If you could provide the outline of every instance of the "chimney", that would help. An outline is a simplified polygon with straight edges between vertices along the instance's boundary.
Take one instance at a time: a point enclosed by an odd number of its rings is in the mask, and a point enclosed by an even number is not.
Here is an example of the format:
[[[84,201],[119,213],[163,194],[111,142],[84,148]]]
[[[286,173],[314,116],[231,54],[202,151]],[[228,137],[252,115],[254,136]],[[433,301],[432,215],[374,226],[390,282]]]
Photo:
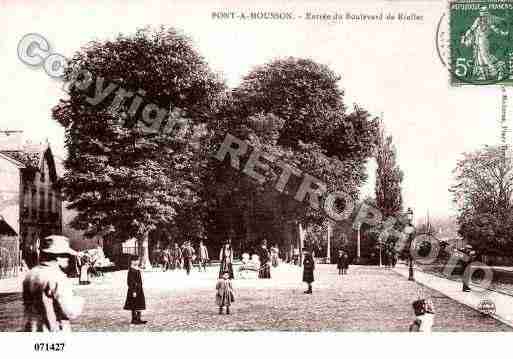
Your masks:
[[[18,151],[22,150],[23,145],[22,140],[23,131],[19,130],[0,130],[0,151]]]

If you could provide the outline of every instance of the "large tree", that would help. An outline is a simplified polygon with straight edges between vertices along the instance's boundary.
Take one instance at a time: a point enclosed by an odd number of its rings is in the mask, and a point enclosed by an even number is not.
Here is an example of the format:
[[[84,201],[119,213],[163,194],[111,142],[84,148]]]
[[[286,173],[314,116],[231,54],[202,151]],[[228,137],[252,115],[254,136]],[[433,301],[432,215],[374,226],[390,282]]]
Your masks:
[[[210,118],[216,97],[225,88],[192,45],[191,40],[175,29],[140,29],[133,35],[120,35],[114,40],[92,42],[84,47],[72,57],[67,75],[68,80],[78,80],[70,89],[68,98],[60,101],[53,111],[53,116],[65,129],[68,156],[65,162],[66,173],[63,180],[64,193],[72,208],[79,211],[71,226],[86,230],[88,234],[109,233],[109,237],[121,241],[134,237],[138,239],[141,248],[140,259],[142,265],[148,265],[148,235],[158,227],[168,228],[170,234],[182,223],[189,224],[188,230],[198,227],[189,225],[202,213],[198,210],[200,186],[201,156],[196,141],[191,141],[198,127]],[[115,89],[102,101],[91,101],[101,90],[108,91],[110,85]],[[181,126],[170,126],[174,117],[191,119]],[[143,102],[139,109],[133,109],[135,92]],[[92,77],[91,85],[87,87],[83,73],[87,70]],[[183,221],[186,216],[191,216],[191,221]],[[126,92],[132,92],[131,98]]]
[[[325,183],[328,192],[343,190],[356,200],[359,187],[366,177],[364,169],[365,160],[372,154],[377,128],[376,123],[365,110],[355,106],[352,111],[348,111],[343,101],[343,92],[338,84],[340,77],[326,66],[307,59],[285,58],[257,67],[249,73],[227,99],[217,118],[210,128],[213,132],[213,145],[217,147],[227,133],[247,141],[250,145],[272,155],[275,159],[265,174],[266,181],[259,183],[241,173],[232,169],[228,161],[221,164],[213,160],[212,167],[215,189],[217,196],[212,211],[214,218],[212,222],[218,231],[233,225],[233,218],[241,218],[237,223],[244,223],[241,236],[248,242],[258,241],[270,231],[274,233],[271,241],[283,241],[283,237],[290,239],[291,227],[299,224],[321,223],[327,218],[322,212],[308,206],[308,197],[301,203],[293,199],[305,173]],[[301,176],[292,176],[283,191],[277,191],[274,186],[283,169],[278,163],[291,165],[303,172]],[[254,231],[259,238],[253,238]]]
[[[460,226],[459,233],[476,249],[482,254],[503,255],[513,255],[513,240],[511,236],[513,229],[513,159],[510,151],[502,146],[486,146],[480,150],[470,153],[465,153],[455,169],[455,183],[452,187],[453,199],[459,211],[458,221]]]
[[[401,213],[402,207],[402,202],[401,185],[403,178],[403,174],[396,160],[396,149],[393,143],[392,136],[386,135],[383,123],[381,122],[375,150],[375,159],[377,164],[375,192],[377,208],[381,211],[383,218],[395,217]]]

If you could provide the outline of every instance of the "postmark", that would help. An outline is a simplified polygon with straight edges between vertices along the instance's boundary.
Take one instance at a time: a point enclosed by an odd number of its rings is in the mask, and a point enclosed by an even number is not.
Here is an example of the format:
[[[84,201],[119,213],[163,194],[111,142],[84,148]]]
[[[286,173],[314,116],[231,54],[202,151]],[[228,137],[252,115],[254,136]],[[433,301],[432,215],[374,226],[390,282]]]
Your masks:
[[[513,85],[513,1],[475,0],[468,1],[460,0],[454,0],[449,3],[449,53],[450,83],[454,86],[467,84],[478,85]]]
[[[496,306],[494,302],[492,300],[485,298],[480,301],[477,309],[484,315],[491,316],[495,315],[496,311]]]

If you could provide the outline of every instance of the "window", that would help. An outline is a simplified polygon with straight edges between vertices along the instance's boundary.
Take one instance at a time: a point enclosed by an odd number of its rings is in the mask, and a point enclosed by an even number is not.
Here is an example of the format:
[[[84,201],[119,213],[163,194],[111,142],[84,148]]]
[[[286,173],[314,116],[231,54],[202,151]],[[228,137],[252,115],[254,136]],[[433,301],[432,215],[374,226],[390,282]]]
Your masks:
[[[41,212],[45,210],[45,198],[44,191],[42,190],[40,190],[39,195],[39,209]]]
[[[34,217],[36,217],[37,209],[37,192],[35,188],[32,188],[31,195],[31,199],[32,205],[30,206],[33,218]]]
[[[53,193],[48,192],[48,208],[49,212],[53,212],[54,210],[54,197]]]
[[[45,181],[46,164],[46,160],[43,160],[42,169],[41,167],[40,176],[40,181],[44,183]]]

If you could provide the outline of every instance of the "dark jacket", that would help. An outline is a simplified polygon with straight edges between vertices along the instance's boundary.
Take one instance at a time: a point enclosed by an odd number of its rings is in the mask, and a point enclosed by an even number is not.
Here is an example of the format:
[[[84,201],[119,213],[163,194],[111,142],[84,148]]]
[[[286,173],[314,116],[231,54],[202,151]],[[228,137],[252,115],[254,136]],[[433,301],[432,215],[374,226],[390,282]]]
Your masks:
[[[191,260],[194,255],[195,251],[194,250],[191,246],[185,246],[183,250],[182,251],[182,255],[184,259],[186,259]]]
[[[310,283],[314,282],[314,275],[315,263],[313,258],[311,254],[306,254],[303,261],[303,282]]]
[[[346,252],[344,250],[340,256],[337,255],[337,259],[336,261],[338,270],[339,269],[343,269],[348,267],[349,262],[349,258]]]
[[[128,287],[127,296],[124,308],[126,310],[146,310],[145,298],[142,283],[142,278],[141,271],[137,269],[130,267],[128,271],[127,278],[127,283]]]
[[[266,248],[261,247],[260,249],[259,247],[258,253],[260,262],[262,265],[266,263],[270,262],[270,254],[268,249]]]

